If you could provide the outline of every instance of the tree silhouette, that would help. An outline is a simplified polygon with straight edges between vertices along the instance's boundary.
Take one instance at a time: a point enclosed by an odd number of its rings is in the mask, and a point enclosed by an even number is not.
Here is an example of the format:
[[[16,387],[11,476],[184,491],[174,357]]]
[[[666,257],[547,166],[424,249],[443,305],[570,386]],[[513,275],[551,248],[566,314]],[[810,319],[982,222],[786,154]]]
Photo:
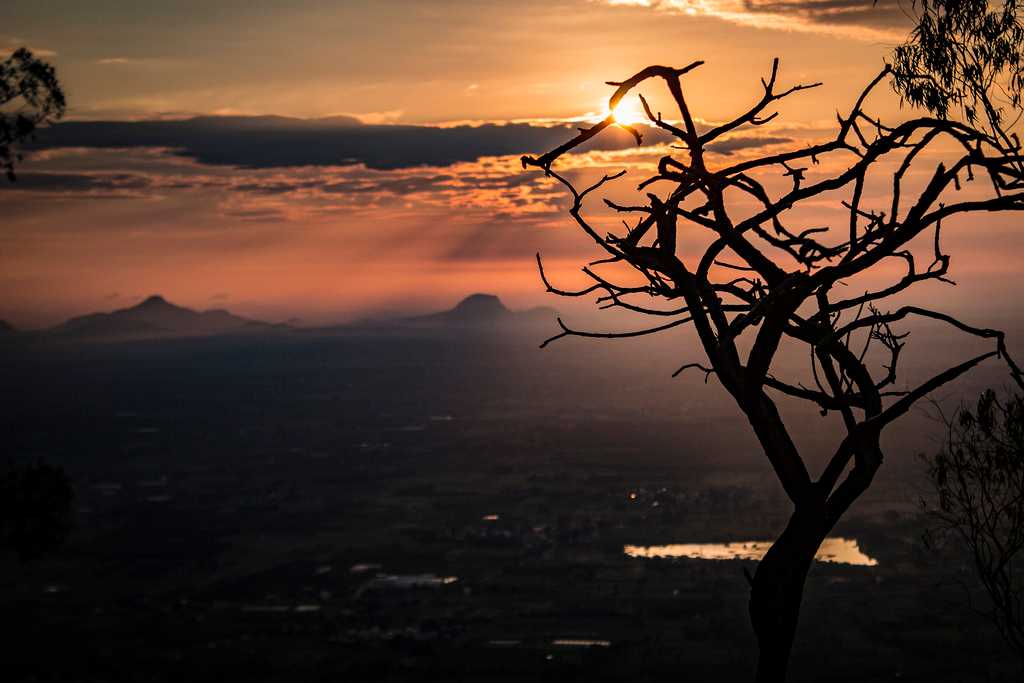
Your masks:
[[[1003,638],[1024,665],[1024,512],[1024,396],[1018,395],[1001,402],[992,391],[987,391],[979,398],[975,411],[963,407],[948,424],[944,448],[928,462],[928,475],[936,494],[935,500],[925,500],[925,509],[938,524],[939,535],[957,538],[966,546],[990,603],[984,614],[993,621]]]
[[[868,489],[884,458],[879,436],[920,398],[990,358],[1003,358],[1016,382],[1024,387],[1024,375],[1008,354],[1003,332],[971,325],[941,311],[910,304],[883,311],[885,302],[927,280],[945,281],[950,261],[940,241],[942,222],[965,214],[1024,209],[1024,175],[1021,171],[1019,145],[964,123],[933,117],[914,118],[890,127],[865,112],[865,100],[893,71],[888,65],[871,81],[839,123],[835,138],[799,149],[716,165],[707,158],[708,146],[731,132],[767,123],[777,115],[764,113],[777,101],[818,84],[779,88],[777,59],[756,103],[728,123],[699,128],[685,98],[682,77],[703,62],[680,68],[652,66],[617,84],[608,106],[611,112],[629,92],[649,79],[664,81],[682,120],[672,123],[640,100],[652,124],[674,136],[682,153],[661,156],[656,173],[638,185],[643,201],[627,205],[605,200],[608,207],[633,220],[620,233],[605,232],[584,215],[584,200],[626,172],[607,175],[582,190],[554,168],[556,160],[616,123],[614,113],[542,156],[523,156],[523,167],[536,167],[565,186],[573,199],[568,215],[608,256],[582,269],[594,284],[576,292],[552,286],[537,255],[541,278],[550,292],[575,297],[598,293],[601,304],[657,316],[661,323],[637,331],[603,333],[571,329],[559,318],[561,332],[544,343],[570,336],[617,338],[650,334],[692,324],[708,361],[684,364],[675,374],[694,368],[717,378],[745,415],[793,506],[789,522],[751,576],[750,616],[759,646],[757,681],[781,681],[785,676],[808,569],[821,542],[852,504]],[[992,350],[964,360],[909,389],[898,389],[897,370],[908,336],[892,327],[911,318],[929,319],[992,343]],[[822,473],[813,478],[772,399],[778,393],[839,414],[846,429]],[[811,380],[805,384],[772,371],[781,344],[796,342],[809,350]],[[831,196],[845,208],[841,225],[804,225],[809,206]],[[841,285],[855,276],[887,277],[889,262],[902,263],[904,274],[862,294],[845,294]],[[878,187],[884,179],[885,206],[868,206],[866,187]],[[920,249],[910,243],[922,235],[928,244],[927,267],[919,267]],[[649,300],[682,301],[674,310],[659,308]],[[917,171],[928,167],[923,183]]]
[[[913,4],[918,13],[915,27],[906,42],[895,49],[893,54],[894,88],[907,102],[926,108],[942,119],[959,112],[970,124],[979,124],[1007,144],[1011,140],[1005,129],[1006,109],[1019,110],[1024,83],[1024,55],[1021,51],[1024,29],[1018,17],[1018,4],[1016,0],[992,3],[987,0],[914,0]]]
[[[38,127],[52,123],[63,116],[66,108],[65,97],[52,66],[36,57],[27,48],[19,48],[9,57],[0,63],[0,165],[10,181],[15,181],[14,165],[23,158],[15,149],[18,144],[30,138]]]

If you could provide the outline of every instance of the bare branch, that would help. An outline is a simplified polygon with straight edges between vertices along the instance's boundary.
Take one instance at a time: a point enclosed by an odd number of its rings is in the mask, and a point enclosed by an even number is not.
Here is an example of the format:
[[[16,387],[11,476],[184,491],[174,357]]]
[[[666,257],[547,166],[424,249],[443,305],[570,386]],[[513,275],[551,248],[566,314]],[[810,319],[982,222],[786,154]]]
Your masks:
[[[617,339],[637,337],[658,333],[690,322],[693,318],[688,316],[659,326],[639,330],[624,332],[590,332],[571,329],[565,325],[561,318],[557,318],[557,323],[561,327],[562,332],[545,340],[538,348],[544,348],[549,344],[559,339],[570,336],[601,339]]]
[[[603,287],[601,284],[596,284],[582,290],[574,291],[570,291],[558,289],[552,286],[546,276],[543,265],[540,253],[536,253],[536,260],[540,277],[546,288],[546,292],[554,293],[561,296],[570,297],[577,297],[584,296]]]
[[[678,376],[686,370],[692,368],[698,369],[705,373],[704,383],[707,384],[710,377],[715,372],[713,368],[709,368],[697,363],[690,363],[682,366],[674,372],[672,374],[673,379]]]
[[[538,259],[541,278],[549,292],[577,297],[600,291],[598,306],[669,319],[665,324],[628,332],[584,332],[558,322],[562,331],[543,344],[568,336],[611,339],[648,335],[692,322],[709,363],[684,364],[673,376],[694,368],[715,375],[748,417],[778,477],[798,509],[827,502],[829,524],[868,486],[882,458],[878,440],[882,428],[931,391],[992,356],[1002,357],[1015,381],[1024,388],[1024,374],[1008,353],[1003,332],[968,325],[949,315],[909,305],[884,314],[876,304],[929,279],[949,283],[950,257],[941,250],[942,221],[955,215],[1024,210],[1024,155],[964,122],[922,116],[889,126],[862,110],[869,95],[892,72],[887,66],[863,89],[846,115],[837,115],[838,129],[834,139],[713,169],[703,157],[707,145],[740,127],[763,125],[778,115],[766,110],[773,102],[818,84],[779,89],[777,59],[755,104],[734,119],[698,134],[679,77],[700,63],[680,69],[653,66],[616,85],[609,107],[649,77],[663,80],[680,111],[682,125],[666,121],[643,97],[639,98],[650,123],[676,137],[685,156],[662,155],[655,174],[639,183],[640,202],[603,201],[615,213],[637,216],[622,236],[601,233],[582,216],[583,201],[623,173],[607,174],[581,192],[550,166],[614,122],[610,116],[541,157],[523,157],[524,165],[537,167],[566,186],[573,200],[568,214],[610,257],[596,261],[630,265],[647,283],[641,287],[617,285],[588,267],[583,270],[595,283],[576,291],[559,290],[550,284]],[[958,330],[995,342],[995,349],[949,369],[911,390],[895,390],[907,338],[890,325],[911,315],[943,321]],[[765,389],[841,414],[847,433],[818,482],[812,485],[806,468]],[[843,192],[846,217],[843,226],[799,225],[794,208],[829,192]],[[895,257],[906,263],[906,274],[875,290],[844,298],[831,296],[847,280]],[[771,371],[785,339],[807,345],[814,387],[781,380]],[[884,212],[866,205],[871,173],[881,167],[895,168]],[[920,269],[908,245],[926,230],[934,230],[932,262]],[[904,181],[937,155],[946,161],[931,169],[926,183],[910,197]],[[691,230],[712,236],[693,269],[682,259],[692,245]],[[669,310],[624,298],[633,294],[685,301]],[[778,172],[790,181],[785,191],[770,190],[757,175]],[[837,173],[809,173],[826,156],[842,165]],[[755,209],[742,216],[731,199],[736,192],[753,201]],[[950,202],[947,194],[974,182],[970,200]],[[715,281],[715,267],[746,274],[727,282]],[[739,339],[746,338],[750,352],[743,358]],[[852,460],[854,468],[838,483]]]

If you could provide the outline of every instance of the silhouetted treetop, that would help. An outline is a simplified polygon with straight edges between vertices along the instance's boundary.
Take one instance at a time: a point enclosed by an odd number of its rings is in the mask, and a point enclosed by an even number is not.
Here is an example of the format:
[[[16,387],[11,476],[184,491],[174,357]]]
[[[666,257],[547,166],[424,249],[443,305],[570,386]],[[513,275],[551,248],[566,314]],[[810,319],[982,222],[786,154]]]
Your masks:
[[[65,96],[57,79],[55,69],[48,63],[37,58],[27,48],[19,48],[9,57],[0,63],[0,166],[12,182],[15,178],[14,165],[23,158],[15,149],[17,144],[29,139],[38,127],[52,123],[64,115],[66,108]]]
[[[914,0],[913,8],[918,13],[916,26],[906,42],[895,49],[893,55],[893,87],[908,103],[923,107],[941,118],[948,118],[951,113],[960,113],[967,122],[974,124],[980,120],[998,131],[1006,125],[1006,109],[1019,110],[1024,79],[1024,27],[1020,22],[1018,1],[989,2],[985,0]]]

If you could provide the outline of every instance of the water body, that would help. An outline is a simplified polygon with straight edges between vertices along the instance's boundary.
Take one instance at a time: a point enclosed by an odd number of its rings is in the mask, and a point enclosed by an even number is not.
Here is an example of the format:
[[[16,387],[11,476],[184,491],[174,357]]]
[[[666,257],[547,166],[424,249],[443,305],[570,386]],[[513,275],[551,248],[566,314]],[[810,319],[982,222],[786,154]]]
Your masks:
[[[749,541],[745,542],[694,544],[675,544],[655,546],[640,546],[628,545],[623,549],[627,556],[639,558],[665,558],[682,557],[694,559],[719,560],[760,560],[771,546],[772,541]],[[856,540],[839,537],[828,537],[822,544],[814,558],[819,561],[864,566],[878,566],[878,561],[861,551]]]
[[[552,645],[563,647],[580,647],[584,648],[595,647],[610,647],[612,641],[606,640],[589,639],[567,638],[557,639],[552,641]]]

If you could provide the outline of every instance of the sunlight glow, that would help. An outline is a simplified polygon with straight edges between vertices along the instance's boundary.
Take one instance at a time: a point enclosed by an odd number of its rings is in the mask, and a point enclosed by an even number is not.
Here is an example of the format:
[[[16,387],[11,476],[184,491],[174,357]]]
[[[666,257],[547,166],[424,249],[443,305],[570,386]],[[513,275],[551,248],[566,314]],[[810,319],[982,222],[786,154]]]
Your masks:
[[[638,97],[623,98],[613,110],[609,110],[606,101],[603,105],[603,116],[607,117],[609,113],[613,114],[617,124],[630,126],[650,121],[643,109]]]

